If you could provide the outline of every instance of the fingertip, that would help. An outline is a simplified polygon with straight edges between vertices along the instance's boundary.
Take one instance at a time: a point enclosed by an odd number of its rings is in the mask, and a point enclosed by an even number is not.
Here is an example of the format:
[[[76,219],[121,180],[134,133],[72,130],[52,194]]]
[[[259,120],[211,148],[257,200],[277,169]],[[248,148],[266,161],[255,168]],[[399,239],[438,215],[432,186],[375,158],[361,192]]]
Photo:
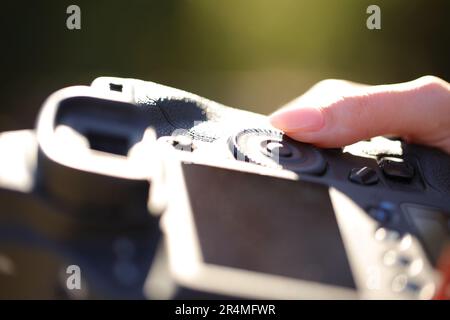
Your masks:
[[[269,120],[271,124],[275,127],[284,131],[291,132],[311,132],[320,130],[324,125],[324,117],[321,110],[319,108],[309,107],[303,107],[299,108],[285,109],[280,110],[269,116]]]
[[[330,137],[330,135],[311,132],[302,132],[292,133],[286,132],[285,134],[291,138],[298,141],[305,143],[312,144],[318,147],[323,148],[331,148],[340,147],[344,145],[342,141],[337,137]]]

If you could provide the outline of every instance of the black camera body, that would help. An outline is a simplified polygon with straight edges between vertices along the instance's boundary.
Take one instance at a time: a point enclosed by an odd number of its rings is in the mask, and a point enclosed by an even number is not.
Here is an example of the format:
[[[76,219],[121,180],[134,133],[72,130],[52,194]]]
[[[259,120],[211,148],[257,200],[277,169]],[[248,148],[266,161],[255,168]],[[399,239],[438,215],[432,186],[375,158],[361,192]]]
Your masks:
[[[243,298],[270,299],[432,299],[443,286],[443,277],[439,270],[440,259],[447,250],[450,237],[450,157],[438,150],[379,137],[339,149],[321,149],[291,140],[270,125],[265,116],[224,106],[187,92],[140,80],[102,77],[95,80],[91,86],[68,87],[51,95],[43,105],[35,130],[5,132],[0,135],[0,199],[2,206],[0,217],[0,298],[151,299]]]

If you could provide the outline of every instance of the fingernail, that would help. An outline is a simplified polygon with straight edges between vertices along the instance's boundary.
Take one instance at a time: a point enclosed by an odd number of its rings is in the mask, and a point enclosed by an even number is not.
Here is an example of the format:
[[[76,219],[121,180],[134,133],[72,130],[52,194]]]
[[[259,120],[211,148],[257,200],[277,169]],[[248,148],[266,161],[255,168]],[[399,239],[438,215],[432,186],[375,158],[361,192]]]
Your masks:
[[[303,131],[318,131],[323,127],[324,123],[324,118],[322,112],[318,108],[306,107],[301,108],[280,110],[271,115],[269,119],[270,119],[271,124],[275,127],[288,132]]]

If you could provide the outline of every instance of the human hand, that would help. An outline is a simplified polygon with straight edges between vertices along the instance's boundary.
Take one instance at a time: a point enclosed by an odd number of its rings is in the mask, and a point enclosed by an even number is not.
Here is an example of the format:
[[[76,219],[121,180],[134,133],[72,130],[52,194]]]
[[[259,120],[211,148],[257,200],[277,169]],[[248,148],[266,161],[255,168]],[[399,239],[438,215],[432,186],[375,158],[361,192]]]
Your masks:
[[[327,80],[321,81],[304,94],[270,116],[272,125],[282,130],[291,138],[323,147],[339,147],[380,135],[394,135],[402,137],[407,141],[431,146],[439,148],[450,154],[450,84],[439,78],[432,76],[426,76],[409,82],[386,85],[369,86],[342,80]]]

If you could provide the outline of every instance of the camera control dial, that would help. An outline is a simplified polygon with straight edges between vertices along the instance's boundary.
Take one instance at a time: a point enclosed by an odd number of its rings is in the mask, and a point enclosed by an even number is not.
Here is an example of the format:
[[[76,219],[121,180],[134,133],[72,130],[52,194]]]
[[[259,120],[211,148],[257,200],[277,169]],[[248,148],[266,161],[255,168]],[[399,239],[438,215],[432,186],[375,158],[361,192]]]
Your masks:
[[[284,135],[281,131],[266,129],[253,128],[251,129],[245,129],[232,136],[229,140],[229,145],[230,149],[237,160],[253,163],[268,167],[290,170],[299,173],[322,174],[326,167],[326,162],[319,150],[310,145],[295,141]]]

